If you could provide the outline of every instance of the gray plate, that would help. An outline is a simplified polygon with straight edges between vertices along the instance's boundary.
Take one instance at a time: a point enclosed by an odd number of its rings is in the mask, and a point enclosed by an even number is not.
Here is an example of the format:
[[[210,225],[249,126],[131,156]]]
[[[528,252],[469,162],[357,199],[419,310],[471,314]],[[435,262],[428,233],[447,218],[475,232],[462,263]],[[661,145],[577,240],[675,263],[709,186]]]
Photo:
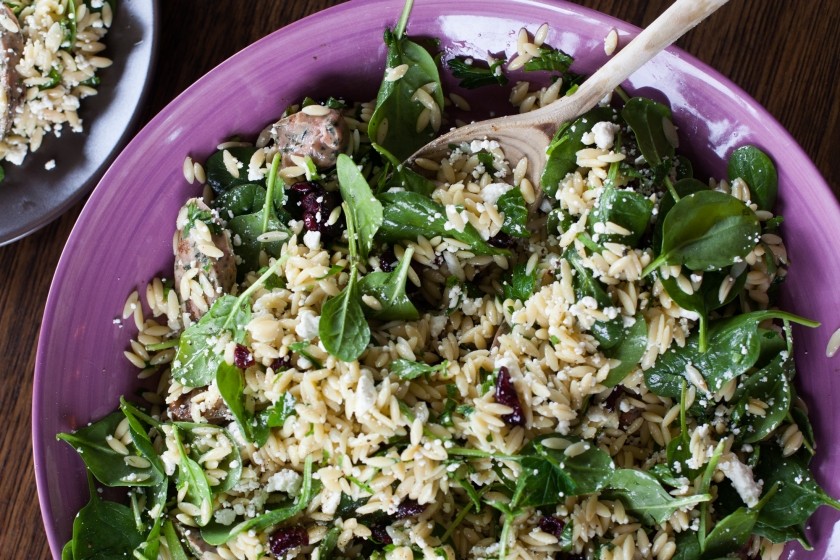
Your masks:
[[[111,29],[104,39],[107,48],[102,54],[115,62],[100,72],[99,95],[82,100],[79,113],[85,129],[83,133],[72,133],[66,124],[60,139],[48,132],[38,152],[28,154],[21,167],[4,161],[5,178],[0,184],[0,245],[10,243],[27,235],[51,222],[92,189],[132,134],[149,87],[157,50],[157,0],[119,0]],[[55,159],[56,167],[48,172],[44,164]]]

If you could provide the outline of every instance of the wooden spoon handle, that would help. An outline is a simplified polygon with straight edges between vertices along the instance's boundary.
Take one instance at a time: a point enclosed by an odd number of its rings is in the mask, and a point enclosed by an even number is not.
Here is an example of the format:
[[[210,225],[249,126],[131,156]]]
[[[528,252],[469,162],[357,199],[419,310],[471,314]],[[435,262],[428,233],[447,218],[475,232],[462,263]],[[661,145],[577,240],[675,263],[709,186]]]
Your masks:
[[[570,100],[575,102],[578,114],[585,112],[658,53],[666,48],[727,2],[729,0],[676,0],[673,4],[626,46],[584,82]]]

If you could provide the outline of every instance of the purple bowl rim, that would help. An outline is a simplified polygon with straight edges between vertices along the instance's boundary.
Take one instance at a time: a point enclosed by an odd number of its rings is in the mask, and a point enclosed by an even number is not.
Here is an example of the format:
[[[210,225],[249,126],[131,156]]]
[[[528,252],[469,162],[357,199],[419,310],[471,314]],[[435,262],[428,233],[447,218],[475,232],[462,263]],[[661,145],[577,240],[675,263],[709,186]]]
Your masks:
[[[46,467],[42,461],[44,454],[43,443],[39,434],[42,405],[40,397],[45,373],[41,367],[42,357],[47,351],[47,342],[43,333],[50,332],[54,318],[56,301],[53,297],[55,287],[63,282],[67,267],[66,260],[76,247],[80,231],[86,227],[91,215],[95,215],[98,195],[101,186],[121,163],[124,154],[153,134],[159,122],[165,121],[167,116],[187,100],[195,89],[199,88],[210,75],[234,63],[246,53],[259,48],[276,34],[285,33],[314,24],[323,14],[347,11],[367,3],[374,3],[381,0],[352,0],[315,13],[280,28],[236,53],[215,67],[176,97],[141,130],[129,143],[111,165],[91,194],[72,230],[63,250],[50,287],[43,317],[37,350],[33,386],[32,418],[33,462],[40,510],[51,552],[60,551],[65,543],[58,543],[50,506],[51,502],[47,489]],[[828,198],[839,213],[840,203],[812,160],[800,145],[773,115],[738,85],[708,64],[680,48],[672,45],[665,50],[714,79],[730,91],[753,111],[787,143],[793,159],[805,159],[819,183],[815,187],[824,189],[832,195]],[[634,25],[599,11],[572,3],[568,0],[520,0],[516,2],[551,9],[564,8],[572,12],[613,25],[634,36],[642,30]]]

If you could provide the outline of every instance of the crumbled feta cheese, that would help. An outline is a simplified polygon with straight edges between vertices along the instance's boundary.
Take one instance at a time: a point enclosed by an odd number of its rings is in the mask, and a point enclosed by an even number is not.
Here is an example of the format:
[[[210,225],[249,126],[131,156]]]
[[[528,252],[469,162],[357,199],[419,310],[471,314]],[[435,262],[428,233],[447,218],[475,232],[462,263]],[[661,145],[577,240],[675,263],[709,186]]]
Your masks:
[[[594,125],[592,129],[596,146],[601,149],[608,150],[614,146],[614,139],[615,135],[620,129],[620,125],[606,121],[602,121]]]
[[[54,159],[52,159],[47,162],[46,161],[45,168],[47,170],[51,170],[55,168],[56,167],[56,163]]]
[[[236,518],[236,514],[234,510],[225,508],[227,509],[222,509],[215,512],[214,517],[217,522],[222,525],[229,526],[234,522]]]
[[[755,482],[753,474],[752,468],[740,462],[736,455],[730,453],[721,457],[718,467],[732,483],[732,485],[742,499],[749,507],[753,507],[759,502],[763,486],[763,482]]]
[[[486,204],[496,204],[500,196],[506,193],[514,187],[512,185],[505,183],[491,183],[482,188],[480,193],[482,198]]]
[[[355,397],[355,411],[357,419],[366,413],[373,407],[376,401],[377,395],[373,382],[369,374],[362,374],[357,385]]]
[[[300,474],[290,469],[283,469],[283,470],[271,476],[267,482],[266,491],[271,492],[283,492],[294,495],[297,494],[302,484],[302,478]]]
[[[301,337],[306,340],[311,340],[318,336],[318,329],[320,317],[309,310],[302,310],[299,315],[299,323],[295,328],[295,332]]]
[[[303,237],[303,241],[306,246],[311,250],[316,250],[320,248],[320,243],[321,233],[318,231],[308,231]]]

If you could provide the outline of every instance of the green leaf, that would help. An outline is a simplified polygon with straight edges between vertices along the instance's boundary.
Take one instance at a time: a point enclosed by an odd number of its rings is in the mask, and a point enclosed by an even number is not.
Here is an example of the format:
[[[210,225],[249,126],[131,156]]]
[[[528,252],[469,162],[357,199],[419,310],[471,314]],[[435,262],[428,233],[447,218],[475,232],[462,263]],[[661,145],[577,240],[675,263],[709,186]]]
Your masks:
[[[103,484],[110,486],[155,486],[165,479],[163,470],[156,470],[155,463],[159,466],[159,460],[146,468],[139,468],[128,465],[125,460],[129,456],[144,456],[133,442],[126,445],[129,455],[123,455],[114,450],[107,442],[105,438],[112,438],[117,427],[126,416],[120,411],[116,411],[97,422],[71,433],[60,433],[56,437],[72,446],[79,454],[93,475]]]
[[[211,521],[208,525],[202,528],[201,533],[202,538],[210,545],[218,546],[227,542],[238,534],[244,531],[253,531],[258,532],[266,528],[280,523],[296,515],[305,509],[313,497],[319,490],[312,480],[312,456],[307,456],[304,466],[303,481],[299,495],[295,501],[287,505],[246,520],[238,518],[229,526],[222,525],[215,521]]]
[[[701,555],[700,545],[696,535],[693,531],[689,530],[675,535],[675,543],[677,548],[671,560],[698,560]]]
[[[619,243],[632,247],[636,247],[647,229],[654,206],[654,202],[640,193],[629,190],[619,190],[607,183],[591,215],[591,220],[587,220],[587,227],[590,234],[601,245],[607,242]],[[605,233],[604,227],[607,222],[612,222],[630,231],[629,235],[625,236],[618,234]]]
[[[753,374],[745,381],[741,383],[732,399],[735,404],[731,419],[731,424],[738,427],[736,441],[748,443],[759,442],[772,432],[786,419],[791,403],[791,387],[786,371],[788,361],[793,359],[785,353],[776,356],[769,365]],[[764,416],[753,415],[745,411],[751,397],[758,399],[769,405]]]
[[[210,425],[203,423],[199,424],[182,422],[176,422],[171,425],[178,428],[181,433],[183,442],[191,446],[189,457],[197,463],[200,459],[201,453],[192,445],[199,439],[205,436],[196,435],[195,430],[199,429],[203,432],[210,430],[215,430],[221,435],[229,441],[231,452],[220,460],[217,469],[224,471],[227,476],[217,485],[209,487],[212,494],[219,494],[232,488],[240,481],[242,470],[242,462],[238,445],[228,430],[222,427]]]
[[[662,265],[685,265],[692,270],[712,270],[728,267],[748,255],[759,241],[760,229],[756,216],[743,202],[725,193],[705,190],[683,198],[668,212],[663,225],[663,239],[661,255],[644,269],[646,274]]]
[[[796,540],[800,543],[805,550],[814,550],[805,533],[805,524],[801,523],[782,528],[775,528],[758,521],[753,528],[753,534],[764,537],[776,544]]]
[[[190,560],[190,557],[185,552],[171,520],[167,520],[163,526],[163,531],[172,560]]]
[[[385,158],[386,162],[391,164],[393,171],[390,177],[377,192],[386,192],[392,189],[404,189],[405,191],[414,192],[422,195],[428,197],[433,193],[436,187],[432,181],[415,172],[410,167],[405,166],[384,148],[373,142],[372,147]]]
[[[200,210],[196,202],[190,202],[187,207],[187,219],[183,229],[183,236],[186,237],[193,226],[195,221],[198,220],[203,222],[207,225],[211,232],[217,235],[221,233],[221,228],[217,222],[214,219],[212,212],[208,210]]]
[[[370,339],[370,328],[365,318],[358,293],[357,280],[357,272],[355,268],[351,271],[347,286],[339,295],[330,299],[323,304],[321,318],[319,322],[319,338],[327,352],[345,362],[355,361],[366,349]]]
[[[352,159],[345,154],[339,154],[337,161],[337,173],[341,194],[344,201],[348,203],[349,208],[353,215],[353,219],[358,237],[359,249],[363,260],[367,259],[376,233],[382,223],[383,217],[382,205],[374,196],[367,182]]]
[[[644,317],[639,311],[635,317],[635,322],[626,332],[624,339],[619,343],[603,352],[606,358],[618,360],[621,362],[618,366],[611,368],[607,378],[601,383],[606,387],[614,387],[623,381],[625,377],[636,368],[647,348],[647,325]]]
[[[470,251],[477,255],[510,255],[509,251],[493,247],[487,244],[472,224],[467,224],[463,232],[446,228],[447,221],[445,208],[429,198],[418,193],[410,192],[402,192],[390,193],[386,192],[378,196],[384,205],[383,222],[377,236],[378,240],[385,243],[400,243],[406,240],[416,241],[419,234],[429,239],[439,235],[453,238],[470,245]]]
[[[74,560],[73,555],[72,549],[73,541],[71,540],[65,544],[65,545],[62,549],[61,560]]]
[[[96,490],[93,478],[89,471],[88,480],[90,491],[90,501],[76,516],[73,523],[72,556],[74,560],[121,560],[128,556],[144,541],[144,536],[137,531],[133,513],[128,507],[100,499]]]
[[[532,235],[527,228],[528,214],[528,209],[520,189],[518,188],[512,188],[498,198],[497,203],[497,208],[499,212],[504,214],[504,219],[501,231],[512,236],[522,238],[528,238]]]
[[[247,441],[254,441],[254,428],[252,424],[253,416],[246,407],[245,402],[243,373],[234,365],[230,365],[222,359],[217,370],[216,379],[218,390],[225,403],[233,415],[240,430]]]
[[[727,171],[729,180],[733,181],[739,177],[745,181],[750,189],[752,201],[757,204],[759,210],[771,211],[774,206],[778,189],[778,177],[776,169],[772,161],[766,154],[756,147],[747,145],[736,149],[730,157]]]
[[[574,290],[578,301],[585,297],[592,297],[597,303],[601,310],[615,307],[609,296],[598,281],[594,277],[591,270],[585,267],[582,259],[574,247],[570,246],[562,255],[576,271],[573,281]],[[621,315],[616,313],[615,317],[606,322],[596,321],[589,330],[598,341],[602,349],[608,349],[620,343],[625,338],[625,332]]]
[[[759,519],[763,524],[775,528],[782,528],[803,523],[822,505],[827,505],[840,510],[840,502],[826,494],[817,483],[807,465],[807,460],[798,454],[783,458],[780,447],[775,442],[762,446],[761,458],[754,472],[755,480],[763,480],[765,489],[777,483],[780,488],[770,499],[761,512]]]
[[[308,340],[296,342],[289,345],[289,351],[295,352],[313,364],[316,369],[323,369],[323,366],[320,361],[313,356],[309,351],[311,344]]]
[[[260,253],[263,249],[269,256],[277,258],[281,253],[284,240],[268,242],[258,241],[258,237],[263,234],[263,226],[265,210],[261,210],[256,213],[236,216],[228,221],[227,225],[232,237],[239,235],[240,244],[233,246],[234,253],[242,259],[241,264],[237,265],[237,282],[243,282],[248,272],[260,270]],[[274,214],[269,214],[267,231],[279,231],[291,236],[290,231]]]
[[[212,516],[212,494],[205,474],[200,465],[187,454],[182,443],[179,428],[173,426],[175,440],[178,448],[180,460],[176,482],[176,487],[180,491],[186,487],[186,495],[183,501],[194,505],[203,512],[201,517],[194,519],[199,526],[206,526]]]
[[[543,46],[539,47],[540,56],[532,58],[524,65],[525,72],[540,71],[552,71],[562,73],[566,73],[574,61],[574,58],[560,50],[549,47]]]
[[[771,498],[775,490],[775,485],[755,507],[749,509],[741,507],[718,522],[706,538],[704,542],[701,560],[713,560],[727,555],[740,549],[749,539],[760,513],[768,498]]]
[[[319,552],[318,556],[318,560],[331,560],[337,546],[338,538],[340,536],[342,529],[336,526],[331,528],[326,534],[321,541],[318,548]]]
[[[591,130],[594,125],[603,121],[620,123],[619,116],[616,110],[606,107],[599,107],[590,111],[572,123],[565,123],[559,128],[546,152],[548,157],[545,167],[541,176],[541,184],[546,194],[552,197],[556,195],[559,184],[567,174],[573,172],[578,168],[576,153],[586,147],[582,141],[582,136]]]
[[[693,456],[690,447],[691,438],[688,432],[686,420],[686,381],[683,381],[680,403],[681,407],[680,412],[680,421],[681,431],[679,435],[675,437],[667,444],[666,449],[667,465],[671,469],[675,476],[685,477],[691,481],[695,480],[699,473],[699,469],[692,469],[688,466],[688,462]]]
[[[498,60],[488,67],[481,66],[477,66],[476,63],[487,64],[483,61],[474,61],[470,64],[459,58],[452,58],[446,63],[452,72],[453,77],[461,80],[457,86],[467,89],[474,89],[488,85],[498,85],[505,86],[508,82],[508,78],[502,73],[502,66],[505,60]]]
[[[247,167],[252,156],[260,148],[250,147],[233,147],[226,150],[244,166],[239,171],[239,177],[233,177],[228,171],[223,159],[223,154],[225,150],[219,150],[209,157],[205,164],[207,182],[214,191],[221,194],[238,185],[256,182],[248,179]],[[257,184],[264,184],[264,181],[256,181]]]
[[[212,206],[217,209],[221,218],[228,221],[238,216],[256,213],[260,211],[265,205],[266,189],[260,185],[248,183],[236,186],[227,191],[213,201]]]
[[[258,413],[256,418],[257,424],[254,430],[256,443],[261,447],[265,445],[270,434],[270,429],[276,427],[282,427],[287,419],[296,414],[295,409],[296,399],[291,393],[285,392],[281,398],[271,406]]]
[[[674,147],[668,140],[664,132],[664,119],[672,120],[671,110],[667,106],[648,99],[635,97],[629,100],[622,111],[622,116],[633,131],[639,148],[647,163],[655,172],[659,179],[655,178],[653,182],[658,183],[670,169],[674,161],[675,152]]]
[[[661,253],[663,236],[663,225],[666,217],[676,204],[676,202],[670,190],[665,190],[660,201],[656,222],[653,229],[653,236],[652,247],[657,255]],[[708,190],[708,186],[700,181],[690,178],[684,178],[677,181],[673,186],[675,191],[681,199],[692,194],[703,191]]]
[[[677,155],[678,163],[676,170],[676,176],[677,182],[683,179],[689,178],[693,178],[693,167],[689,159],[682,155],[678,156]]]
[[[395,271],[389,272],[380,271],[371,273],[361,278],[359,282],[359,296],[370,296],[378,300],[381,305],[381,309],[374,309],[361,301],[361,307],[366,317],[383,321],[402,320],[412,321],[418,319],[420,315],[416,308],[406,295],[406,284],[414,248],[409,246]]]
[[[62,47],[69,50],[74,48],[75,46],[77,31],[77,23],[76,19],[77,5],[75,0],[69,0],[65,9],[65,15],[60,22],[60,30],[61,28],[63,38],[61,44]],[[69,17],[71,13],[73,17]]]
[[[711,496],[707,494],[676,498],[667,493],[657,480],[645,472],[629,469],[616,469],[609,481],[609,487],[601,495],[603,499],[613,500],[620,499],[627,510],[637,517],[646,525],[654,525],[664,523],[679,508],[710,500]]]
[[[529,299],[536,289],[537,281],[537,267],[529,274],[526,273],[527,263],[521,263],[514,266],[510,277],[503,282],[504,296],[505,300],[510,299],[523,301],[523,303]]]
[[[431,374],[437,372],[445,372],[449,362],[445,361],[436,365],[430,365],[420,362],[414,362],[400,358],[390,364],[389,369],[391,374],[395,374],[400,380],[411,380],[425,374]]]
[[[155,450],[147,430],[143,425],[134,412],[136,408],[121,399],[121,410],[129,422],[129,430],[133,443],[144,458],[151,462],[152,466],[161,476],[165,478],[165,466]]]
[[[384,37],[388,50],[386,68],[395,68],[404,64],[408,65],[408,69],[400,79],[393,81],[383,80],[377,97],[375,109],[368,126],[369,138],[382,145],[399,160],[403,161],[431,140],[434,134],[430,123],[418,134],[416,127],[420,115],[426,107],[417,100],[412,100],[416,90],[430,83],[435,84],[434,91],[430,94],[441,110],[444,104],[442,88],[437,67],[434,60],[426,49],[402,36],[386,29]],[[387,133],[383,139],[379,137],[379,129],[387,121]]]

